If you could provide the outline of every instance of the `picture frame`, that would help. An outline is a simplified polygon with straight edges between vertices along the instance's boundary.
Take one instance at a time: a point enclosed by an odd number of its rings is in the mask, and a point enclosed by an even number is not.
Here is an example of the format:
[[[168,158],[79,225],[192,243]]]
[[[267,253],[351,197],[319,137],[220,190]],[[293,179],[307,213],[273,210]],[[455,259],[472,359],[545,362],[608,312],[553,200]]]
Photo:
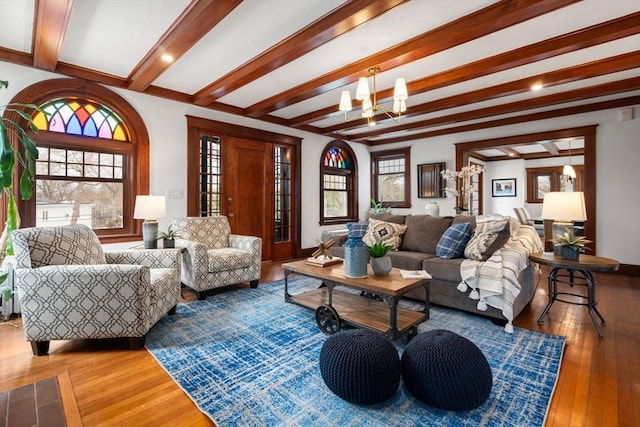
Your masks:
[[[417,166],[418,178],[418,198],[444,198],[444,179],[440,173],[445,170],[445,164],[443,161],[438,163],[420,164]]]
[[[492,179],[492,197],[516,197],[517,193],[516,184],[516,178],[509,178],[507,179]]]

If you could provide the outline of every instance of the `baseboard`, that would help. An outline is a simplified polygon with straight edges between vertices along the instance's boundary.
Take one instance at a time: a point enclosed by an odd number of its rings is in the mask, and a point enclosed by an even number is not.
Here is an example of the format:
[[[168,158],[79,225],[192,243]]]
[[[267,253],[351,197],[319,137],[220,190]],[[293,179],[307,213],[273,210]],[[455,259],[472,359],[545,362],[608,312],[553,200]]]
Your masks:
[[[626,275],[624,276],[640,277],[640,265],[622,264],[620,264],[618,271],[613,274],[615,274]]]

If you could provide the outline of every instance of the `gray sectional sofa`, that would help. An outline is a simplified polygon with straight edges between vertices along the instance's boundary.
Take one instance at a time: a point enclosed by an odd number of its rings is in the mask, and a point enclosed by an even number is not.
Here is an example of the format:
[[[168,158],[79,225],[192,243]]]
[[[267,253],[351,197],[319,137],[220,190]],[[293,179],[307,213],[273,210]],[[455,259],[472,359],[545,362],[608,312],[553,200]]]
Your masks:
[[[389,253],[393,267],[410,270],[424,269],[433,276],[430,282],[430,303],[480,315],[491,318],[495,323],[506,324],[507,320],[501,310],[490,306],[485,311],[477,310],[478,301],[470,298],[471,288],[463,292],[457,289],[462,280],[460,266],[466,258],[443,259],[436,255],[436,247],[443,233],[453,224],[461,222],[469,222],[474,230],[476,226],[476,216],[434,217],[426,215],[397,215],[386,213],[374,216],[375,219],[407,226],[399,248]],[[518,275],[518,281],[522,289],[513,302],[513,319],[531,302],[534,295],[536,284],[534,266],[527,262],[527,267]],[[341,236],[331,250],[335,256],[344,257],[344,245],[347,236]],[[424,301],[425,293],[422,288],[407,295],[409,297]]]

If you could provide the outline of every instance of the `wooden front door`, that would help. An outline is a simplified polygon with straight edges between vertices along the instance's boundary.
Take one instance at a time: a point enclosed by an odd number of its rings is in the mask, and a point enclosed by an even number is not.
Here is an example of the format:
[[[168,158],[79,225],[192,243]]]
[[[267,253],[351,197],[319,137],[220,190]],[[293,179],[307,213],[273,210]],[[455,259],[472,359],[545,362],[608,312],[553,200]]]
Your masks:
[[[223,189],[222,194],[223,204],[223,214],[228,217],[232,232],[236,234],[258,236],[263,239],[263,249],[262,256],[263,260],[272,260],[271,248],[273,241],[273,211],[273,173],[272,144],[259,141],[233,137],[228,137],[224,151]]]
[[[300,178],[299,173],[301,139],[271,132],[188,116],[188,141],[187,160],[188,164],[187,215],[192,216],[224,215],[228,217],[233,234],[258,236],[263,239],[263,260],[291,259],[299,256],[300,223],[297,216],[300,211]]]

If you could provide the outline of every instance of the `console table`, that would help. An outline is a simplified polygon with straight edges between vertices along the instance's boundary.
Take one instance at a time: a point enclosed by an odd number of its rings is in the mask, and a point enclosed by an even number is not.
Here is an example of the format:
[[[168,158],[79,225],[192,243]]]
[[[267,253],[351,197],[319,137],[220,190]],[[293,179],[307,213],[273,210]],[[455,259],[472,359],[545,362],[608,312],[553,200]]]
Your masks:
[[[598,316],[603,325],[607,323],[597,308],[595,289],[596,281],[592,272],[609,272],[616,271],[620,265],[617,260],[596,256],[581,254],[578,261],[564,259],[551,253],[532,253],[530,257],[530,261],[553,267],[548,277],[549,295],[549,301],[539,318],[537,323],[544,323],[544,318],[555,301],[578,305],[583,305],[588,307],[589,314],[598,334],[602,339],[603,335],[594,314]],[[587,286],[587,296],[575,293],[558,291],[558,284],[568,285],[571,289],[575,286]],[[571,296],[586,299],[587,302],[581,302],[571,301],[559,298],[560,295]]]

